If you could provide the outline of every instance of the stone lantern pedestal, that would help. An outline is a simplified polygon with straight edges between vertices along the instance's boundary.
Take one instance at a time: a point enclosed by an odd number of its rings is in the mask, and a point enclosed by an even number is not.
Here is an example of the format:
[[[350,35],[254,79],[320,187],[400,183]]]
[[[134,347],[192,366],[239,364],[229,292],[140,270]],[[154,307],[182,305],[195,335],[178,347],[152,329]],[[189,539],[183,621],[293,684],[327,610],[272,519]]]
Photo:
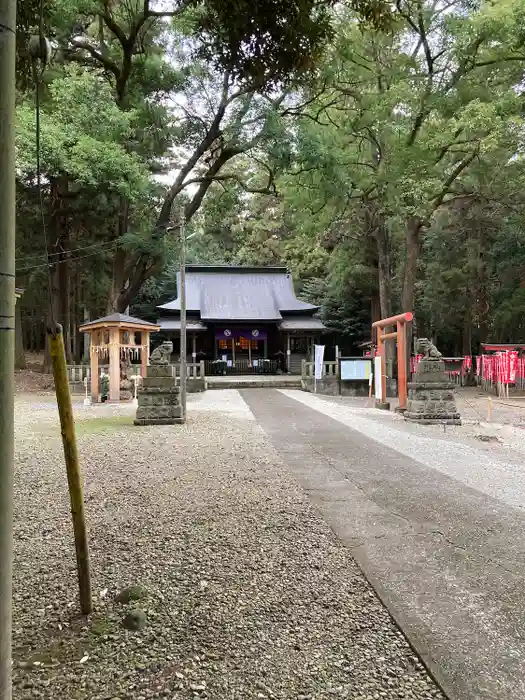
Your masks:
[[[461,425],[461,419],[456,407],[453,390],[454,384],[449,381],[445,374],[445,363],[440,359],[431,357],[421,359],[417,366],[411,382],[407,383],[408,393],[407,409],[404,415],[405,420],[425,424],[442,424]]]
[[[138,392],[138,406],[134,425],[171,425],[183,422],[182,417],[179,393],[179,389],[176,385],[176,381],[172,374],[172,369],[167,363],[148,366],[147,377],[143,378],[142,386]]]

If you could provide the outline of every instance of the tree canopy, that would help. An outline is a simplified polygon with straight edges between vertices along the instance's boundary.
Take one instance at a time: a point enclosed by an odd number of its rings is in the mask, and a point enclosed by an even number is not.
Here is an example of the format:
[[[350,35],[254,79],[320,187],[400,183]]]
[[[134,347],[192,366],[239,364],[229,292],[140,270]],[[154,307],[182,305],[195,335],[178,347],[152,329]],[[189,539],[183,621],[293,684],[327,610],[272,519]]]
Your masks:
[[[156,301],[173,290],[178,248],[175,230],[182,211],[192,234],[188,258],[199,263],[288,264],[302,296],[320,304],[324,321],[350,346],[368,338],[371,320],[402,310],[414,310],[418,332],[437,338],[447,353],[471,352],[484,340],[523,341],[522,335],[523,135],[524,8],[521,0],[397,0],[393,3],[376,0],[262,0],[256,4],[243,0],[44,0],[44,25],[53,47],[53,59],[41,80],[41,160],[46,237],[42,229],[36,188],[35,91],[24,43],[39,24],[39,2],[20,2],[17,120],[17,276],[27,292],[24,298],[26,347],[41,348],[48,272],[56,312],[67,328],[68,353],[78,355],[81,349],[75,329],[84,317],[137,305],[151,316]]]

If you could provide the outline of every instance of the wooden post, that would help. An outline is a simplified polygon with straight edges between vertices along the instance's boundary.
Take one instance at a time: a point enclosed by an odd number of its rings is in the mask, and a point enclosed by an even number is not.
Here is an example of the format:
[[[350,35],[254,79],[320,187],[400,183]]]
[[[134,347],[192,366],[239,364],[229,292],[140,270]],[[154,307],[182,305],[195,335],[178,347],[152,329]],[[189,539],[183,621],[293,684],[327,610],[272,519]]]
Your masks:
[[[62,438],[68,483],[75,543],[81,612],[86,615],[92,613],[92,601],[90,575],[89,551],[84,512],[84,501],[75,431],[73,412],[68,380],[64,345],[61,325],[57,324],[56,328],[49,332],[49,345],[58,407],[60,419]]]
[[[407,401],[407,358],[405,324],[398,321],[397,324],[397,349],[398,371],[398,387],[399,409],[402,410],[406,409]]]
[[[147,369],[149,362],[149,353],[150,337],[148,331],[141,331],[141,346],[142,344],[141,353],[141,370],[142,378],[145,378],[147,375]]]
[[[200,362],[200,378],[203,379],[204,379],[205,375],[205,362],[206,361],[202,360]]]
[[[384,345],[382,337],[381,329],[378,329],[377,334],[377,352],[380,359],[380,370],[381,396],[376,398],[382,403],[386,402],[386,367],[385,358]]]
[[[99,368],[98,355],[95,346],[90,342],[90,362],[91,384],[91,397],[92,403],[98,403],[100,398],[99,393]]]
[[[249,366],[251,369],[252,361],[252,357],[251,338],[249,338],[248,341],[248,352]]]
[[[286,355],[287,353],[286,366],[287,372],[290,373],[291,350],[291,339],[289,331],[287,334],[287,346]]]
[[[119,327],[111,327],[110,332],[109,359],[109,401],[114,402],[120,401],[120,360]]]
[[[236,367],[235,366],[235,339],[232,334],[232,368]]]
[[[193,333],[192,338],[192,375],[195,379],[196,376],[196,359],[197,355],[196,348],[196,333]]]

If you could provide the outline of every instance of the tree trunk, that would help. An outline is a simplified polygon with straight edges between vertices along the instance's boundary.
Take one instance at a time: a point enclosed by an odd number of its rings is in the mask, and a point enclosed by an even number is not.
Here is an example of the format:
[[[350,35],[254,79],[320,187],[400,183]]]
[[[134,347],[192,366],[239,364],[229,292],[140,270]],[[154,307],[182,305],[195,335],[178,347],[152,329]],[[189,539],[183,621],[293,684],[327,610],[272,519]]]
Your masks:
[[[62,324],[65,338],[69,335],[69,342],[65,342],[66,352],[66,360],[70,363],[71,355],[70,336],[68,323],[70,319],[70,300],[69,261],[67,260],[69,244],[69,237],[67,217],[63,209],[63,197],[68,191],[68,177],[61,177],[50,180],[51,216],[50,231],[53,235],[53,243],[49,251],[51,264],[50,271],[51,298],[46,319],[46,325],[49,329],[54,322]],[[47,373],[51,372],[51,359],[49,349],[48,334],[46,333],[44,362],[43,371]]]
[[[380,316],[382,319],[392,317],[391,267],[390,260],[390,245],[387,227],[381,219],[381,214],[375,215],[375,229],[373,234],[375,238],[377,247],[378,283]],[[394,352],[394,342],[386,342],[384,346],[384,353],[388,376],[392,376]],[[377,344],[377,335],[375,340]]]
[[[378,261],[378,280],[379,302],[380,312],[381,318],[389,318],[392,314],[391,272],[389,242],[385,227],[381,225],[377,229],[375,233],[377,243]]]
[[[112,270],[112,282],[107,307],[107,313],[110,314],[116,311],[123,313],[121,298],[125,292],[128,283],[127,276],[127,252],[119,246],[116,251],[113,261]],[[129,203],[125,198],[121,197],[119,202],[119,206],[115,228],[115,237],[119,240],[124,236],[128,229],[129,213]]]
[[[391,272],[390,245],[388,230],[382,213],[378,211],[375,203],[368,203],[366,222],[371,230],[376,243],[377,255],[379,304],[380,314],[380,318],[389,318],[392,314]]]
[[[413,217],[407,222],[406,237],[406,261],[405,265],[402,298],[402,312],[414,312],[415,292],[415,286],[417,279],[417,270],[420,244],[419,235],[422,223],[420,219]]]
[[[407,221],[406,234],[406,259],[402,295],[402,307],[401,312],[411,312],[415,315],[415,287],[417,280],[417,272],[420,244],[419,236],[422,225],[422,221],[416,217],[412,217]],[[407,324],[406,333],[406,340],[407,354],[409,359],[412,348],[413,330],[412,324]]]
[[[88,363],[90,362],[90,335],[85,332],[83,342],[83,353],[82,358],[83,362]],[[85,305],[83,312],[84,317],[83,322],[84,324],[90,320],[90,315],[89,310]]]
[[[123,306],[119,303],[126,287],[125,271],[126,265],[126,252],[120,249],[116,251],[112,268],[112,281],[110,293],[110,297],[108,300],[107,312],[109,314],[117,311],[121,313],[124,311],[119,308],[119,306]]]
[[[81,359],[80,336],[78,329],[82,322],[80,311],[82,307],[82,286],[79,282],[80,276],[80,268],[77,262],[75,266],[77,268],[74,273],[73,303],[72,312],[72,325],[71,329],[72,339],[72,347],[73,359],[75,364],[81,364]]]
[[[372,297],[371,302],[371,319],[372,323],[373,323],[381,319],[381,312],[380,308],[379,295],[377,294]],[[377,334],[376,329],[372,329],[372,335],[371,340],[374,346],[377,344]]]
[[[467,356],[472,355],[472,324],[471,317],[470,308],[468,308],[465,313],[463,322],[462,335],[462,352],[463,356]]]

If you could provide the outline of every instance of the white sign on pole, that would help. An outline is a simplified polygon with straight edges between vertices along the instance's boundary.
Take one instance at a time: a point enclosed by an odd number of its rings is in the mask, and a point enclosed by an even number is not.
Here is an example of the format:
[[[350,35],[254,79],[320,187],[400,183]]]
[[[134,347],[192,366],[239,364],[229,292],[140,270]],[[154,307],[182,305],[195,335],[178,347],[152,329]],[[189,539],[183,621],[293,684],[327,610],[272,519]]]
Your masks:
[[[321,345],[315,345],[314,364],[314,377],[316,381],[322,378],[323,374],[323,368],[324,354],[325,346]]]
[[[379,355],[374,358],[374,382],[375,396],[376,400],[382,403],[385,401],[385,397],[382,397],[382,365],[381,361],[382,359]]]

